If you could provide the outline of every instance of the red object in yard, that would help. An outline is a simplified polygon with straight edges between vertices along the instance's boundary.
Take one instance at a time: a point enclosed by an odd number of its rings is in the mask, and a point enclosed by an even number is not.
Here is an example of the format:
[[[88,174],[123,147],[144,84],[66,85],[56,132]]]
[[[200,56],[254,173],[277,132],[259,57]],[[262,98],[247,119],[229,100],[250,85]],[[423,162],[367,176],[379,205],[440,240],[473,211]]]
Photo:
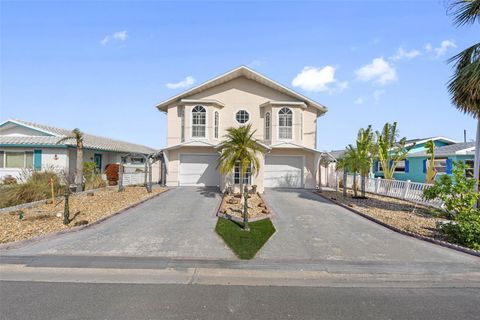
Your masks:
[[[119,165],[117,164],[107,164],[105,168],[105,173],[110,186],[116,185],[118,181],[119,177],[118,173],[119,169]]]

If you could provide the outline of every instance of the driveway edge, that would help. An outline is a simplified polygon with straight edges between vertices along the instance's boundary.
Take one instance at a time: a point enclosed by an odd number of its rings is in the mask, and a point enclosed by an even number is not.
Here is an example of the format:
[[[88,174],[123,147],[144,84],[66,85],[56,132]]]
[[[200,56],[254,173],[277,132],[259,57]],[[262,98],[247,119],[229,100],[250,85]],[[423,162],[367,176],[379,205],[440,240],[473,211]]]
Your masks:
[[[86,225],[74,227],[67,229],[62,230],[37,236],[32,238],[8,243],[0,244],[0,250],[4,250],[17,249],[33,243],[39,242],[39,241],[51,239],[57,236],[69,233],[71,233],[83,230],[99,224],[111,218],[112,217],[122,213],[139,205],[157,197],[165,193],[170,190],[170,188],[166,188],[165,190],[159,193],[132,204],[122,209],[100,219]]]
[[[475,256],[480,257],[480,252],[475,250],[443,241],[406,231],[390,225],[380,220],[368,215],[361,212],[341,203],[327,197],[315,191],[311,191],[316,195],[328,201],[346,209],[369,220],[389,229],[398,233],[415,238],[419,240],[425,241],[451,249]]]

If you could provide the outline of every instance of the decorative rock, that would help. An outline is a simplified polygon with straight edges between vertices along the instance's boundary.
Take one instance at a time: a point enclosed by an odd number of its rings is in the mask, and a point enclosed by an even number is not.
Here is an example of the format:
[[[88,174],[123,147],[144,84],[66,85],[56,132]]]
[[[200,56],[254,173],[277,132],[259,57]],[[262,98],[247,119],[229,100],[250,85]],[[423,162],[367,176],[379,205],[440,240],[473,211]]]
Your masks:
[[[53,202],[53,200],[52,199],[48,199],[44,202],[47,204],[52,204]]]
[[[94,196],[94,192],[89,192],[88,191],[87,196]]]
[[[88,223],[88,221],[86,220],[82,220],[75,222],[74,225],[75,226],[87,225]]]
[[[261,212],[265,214],[268,214],[270,212],[266,209],[263,209]]]

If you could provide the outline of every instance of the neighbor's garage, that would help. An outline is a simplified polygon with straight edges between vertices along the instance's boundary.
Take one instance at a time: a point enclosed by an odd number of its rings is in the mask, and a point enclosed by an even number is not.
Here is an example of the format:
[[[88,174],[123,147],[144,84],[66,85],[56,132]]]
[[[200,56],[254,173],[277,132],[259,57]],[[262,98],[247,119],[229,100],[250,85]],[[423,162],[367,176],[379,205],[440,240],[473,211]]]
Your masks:
[[[180,154],[180,177],[179,181],[181,186],[218,186],[220,183],[220,175],[216,167],[217,163],[218,155],[214,154],[209,155],[189,154]]]
[[[264,178],[264,187],[281,188],[302,188],[303,184],[303,157],[299,156],[275,155],[267,155],[265,159]]]

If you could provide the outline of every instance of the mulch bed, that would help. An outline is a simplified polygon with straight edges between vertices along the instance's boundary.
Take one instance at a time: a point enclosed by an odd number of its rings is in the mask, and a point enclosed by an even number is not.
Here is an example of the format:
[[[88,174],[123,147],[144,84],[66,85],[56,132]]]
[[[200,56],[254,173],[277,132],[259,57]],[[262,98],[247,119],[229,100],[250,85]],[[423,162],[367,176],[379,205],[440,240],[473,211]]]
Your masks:
[[[427,206],[393,198],[372,194],[367,194],[367,199],[356,199],[352,198],[352,193],[349,189],[347,197],[343,196],[342,192],[330,191],[322,191],[321,195],[340,203],[392,226],[404,231],[414,233],[419,235],[437,239],[444,240],[443,236],[437,229],[437,223],[448,221],[448,220],[432,215],[434,209]]]
[[[118,192],[116,188],[106,188],[95,191],[93,197],[85,193],[77,195],[73,194],[69,199],[70,209],[70,218],[74,220],[67,225],[63,225],[63,214],[64,204],[62,200],[54,205],[43,203],[36,206],[15,211],[0,213],[0,243],[4,243],[28,239],[42,235],[75,227],[77,222],[81,222],[90,224],[115,213],[134,204],[164,192],[167,188],[153,188],[152,193],[148,193],[144,187],[126,187],[124,192]],[[24,216],[22,221],[19,217],[22,212]]]
[[[219,213],[224,215],[231,216],[237,218],[243,218],[243,197],[240,197],[240,194],[233,195],[225,195],[221,204],[219,211]],[[249,195],[248,204],[248,218],[256,220],[268,217],[271,212],[263,200],[257,193]]]

